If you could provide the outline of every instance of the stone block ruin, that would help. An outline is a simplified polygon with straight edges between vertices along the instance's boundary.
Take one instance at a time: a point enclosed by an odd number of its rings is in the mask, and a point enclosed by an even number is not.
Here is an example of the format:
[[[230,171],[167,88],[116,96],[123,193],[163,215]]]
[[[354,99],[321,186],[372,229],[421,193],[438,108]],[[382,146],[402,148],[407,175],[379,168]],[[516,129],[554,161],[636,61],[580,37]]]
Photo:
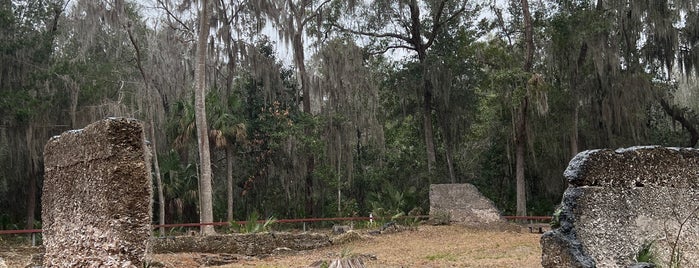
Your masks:
[[[646,256],[651,256],[654,264],[671,267],[696,265],[699,261],[699,150],[688,148],[669,148],[648,146],[614,150],[607,149],[586,151],[574,156],[564,174],[570,184],[563,196],[562,203],[554,216],[559,226],[555,229],[544,234],[541,239],[543,267],[645,267],[647,260],[638,257],[645,246],[648,250]]]
[[[44,148],[45,168],[45,177],[43,189],[42,209],[43,231],[45,251],[43,267],[142,267],[144,262],[147,246],[151,232],[151,211],[152,189],[150,170],[150,154],[146,147],[142,123],[134,119],[110,118],[89,125],[81,130],[72,130],[50,139]]]
[[[453,222],[469,224],[486,224],[503,221],[499,211],[492,202],[480,193],[475,186],[468,184],[432,184],[429,191],[430,205],[430,218],[440,217],[439,214],[448,213]]]

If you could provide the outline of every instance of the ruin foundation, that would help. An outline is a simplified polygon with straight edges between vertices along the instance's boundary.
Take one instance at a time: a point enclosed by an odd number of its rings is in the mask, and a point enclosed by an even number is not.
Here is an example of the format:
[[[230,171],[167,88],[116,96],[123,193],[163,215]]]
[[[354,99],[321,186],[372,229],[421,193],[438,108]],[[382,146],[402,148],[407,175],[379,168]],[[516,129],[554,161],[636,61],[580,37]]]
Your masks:
[[[46,252],[44,256],[44,267],[142,267],[150,235],[152,189],[150,171],[150,155],[146,147],[142,124],[138,120],[121,118],[110,118],[91,124],[81,130],[72,130],[50,139],[44,148],[45,168],[45,175],[42,200],[43,242]]]
[[[652,147],[648,146],[614,150],[609,149],[585,151],[573,158],[564,174],[569,182],[569,188],[565,191],[562,202],[554,217],[559,226],[555,229],[544,234],[541,239],[542,251],[542,266],[547,267],[629,267],[643,260],[637,257],[645,245],[650,245],[650,255],[656,265],[667,266],[671,264],[690,265],[699,264],[699,149]]]
[[[476,187],[470,184],[431,184],[429,193],[430,199],[430,217],[433,218],[442,213],[446,213],[450,215],[453,222],[469,224],[487,224],[503,221],[499,211],[492,202],[480,193]]]

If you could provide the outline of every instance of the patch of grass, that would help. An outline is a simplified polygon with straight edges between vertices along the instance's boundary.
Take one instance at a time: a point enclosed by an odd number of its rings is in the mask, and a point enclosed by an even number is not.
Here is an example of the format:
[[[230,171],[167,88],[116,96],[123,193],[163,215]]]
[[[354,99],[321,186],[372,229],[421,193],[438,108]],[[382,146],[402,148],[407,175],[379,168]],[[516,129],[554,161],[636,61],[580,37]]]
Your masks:
[[[562,211],[562,207],[558,207],[553,214],[552,220],[551,220],[550,224],[552,229],[559,228],[560,226],[560,215]]]
[[[353,252],[354,248],[352,247],[344,247],[340,253],[340,258],[349,258],[354,256],[355,255]]]
[[[456,257],[454,254],[446,252],[442,252],[438,253],[426,256],[426,260],[427,259],[431,261],[439,260],[456,261],[457,258]]]
[[[641,247],[637,253],[635,258],[637,262],[654,263],[655,263],[656,259],[656,258],[652,250],[653,245],[655,241],[651,241],[649,242],[645,242]]]

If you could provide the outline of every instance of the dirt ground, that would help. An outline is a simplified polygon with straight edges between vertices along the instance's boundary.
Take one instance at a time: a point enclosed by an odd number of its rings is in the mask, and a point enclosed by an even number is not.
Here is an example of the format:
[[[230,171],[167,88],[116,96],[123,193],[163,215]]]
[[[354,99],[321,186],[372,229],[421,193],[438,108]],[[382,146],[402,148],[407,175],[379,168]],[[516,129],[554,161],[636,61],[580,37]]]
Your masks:
[[[367,267],[540,267],[541,249],[539,242],[541,234],[531,233],[525,228],[519,231],[508,228],[492,228],[488,229],[468,227],[459,225],[439,226],[422,225],[417,230],[371,236],[360,230],[361,240],[309,251],[292,251],[257,257],[250,257],[228,254],[202,254],[196,253],[156,254],[149,257],[158,263],[152,267],[203,267],[203,260],[209,260],[209,267],[218,260],[225,259],[229,264],[214,267],[306,267],[318,261],[330,261],[343,257],[355,257],[361,259]],[[38,248],[26,247],[12,247],[0,246],[0,255],[9,267],[23,267],[29,262],[31,255],[40,251]]]
[[[2,258],[5,263],[9,268],[18,267],[25,267],[29,262],[30,264],[32,254],[38,253],[42,250],[36,247],[32,247],[28,246],[29,242],[27,242],[22,245],[18,245],[18,243],[13,243],[9,245],[0,242],[0,258]]]
[[[541,267],[541,248],[539,242],[540,234],[529,233],[528,230],[516,231],[488,230],[457,225],[443,226],[422,225],[416,230],[375,236],[363,235],[361,240],[314,250],[276,254],[259,258],[253,258],[238,256],[227,256],[227,258],[236,260],[233,263],[216,267],[307,267],[315,262],[324,260],[329,262],[336,258],[354,256],[361,259],[367,267]],[[221,256],[188,253],[186,254],[158,254],[151,257],[167,267],[198,267],[202,259]]]

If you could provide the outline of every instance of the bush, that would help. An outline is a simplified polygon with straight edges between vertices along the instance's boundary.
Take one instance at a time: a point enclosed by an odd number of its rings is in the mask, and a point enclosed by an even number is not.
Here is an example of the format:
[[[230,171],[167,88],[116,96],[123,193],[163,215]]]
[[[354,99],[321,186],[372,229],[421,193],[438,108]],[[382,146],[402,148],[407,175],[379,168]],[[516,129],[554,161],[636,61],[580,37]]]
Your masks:
[[[271,216],[264,222],[262,223],[259,222],[259,214],[257,211],[253,211],[248,217],[245,224],[239,224],[235,222],[230,223],[232,229],[236,229],[242,233],[256,233],[263,232],[271,230],[271,228],[277,221],[275,217]]]

